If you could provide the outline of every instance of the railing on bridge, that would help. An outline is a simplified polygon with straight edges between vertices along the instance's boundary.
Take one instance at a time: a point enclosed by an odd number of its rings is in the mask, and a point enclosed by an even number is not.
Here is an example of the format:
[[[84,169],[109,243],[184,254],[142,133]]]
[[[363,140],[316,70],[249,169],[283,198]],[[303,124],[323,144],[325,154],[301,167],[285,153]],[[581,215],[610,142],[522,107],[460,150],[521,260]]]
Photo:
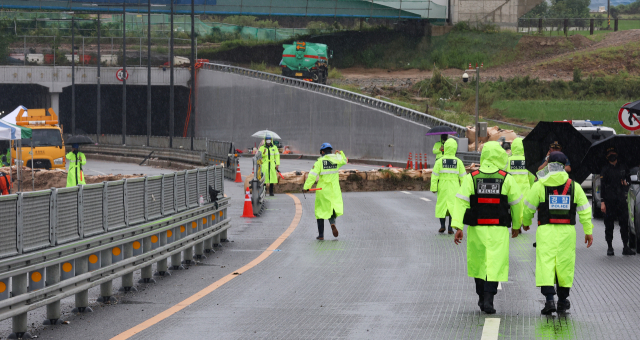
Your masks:
[[[450,127],[460,135],[464,136],[467,128],[420,112],[378,99],[345,90],[325,85],[314,83],[292,78],[283,77],[283,76],[226,65],[209,63],[205,63],[203,68],[216,71],[232,73],[296,87],[312,91],[323,93],[359,104],[375,108],[418,123],[431,127],[441,125]]]
[[[60,317],[60,299],[76,294],[76,308],[81,312],[88,307],[88,289],[99,284],[107,285],[106,293],[101,289],[102,298],[110,300],[111,280],[122,276],[125,290],[133,288],[133,271],[141,269],[144,283],[152,281],[151,264],[158,262],[157,271],[167,272],[167,257],[184,252],[185,261],[190,261],[195,247],[195,255],[200,258],[215,245],[226,239],[230,221],[227,215],[228,199],[224,195],[222,165],[161,175],[128,179],[74,187],[22,193],[0,197],[0,230],[3,236],[0,247],[0,320],[13,317],[13,330],[19,339],[27,329],[27,312],[47,304],[47,319],[55,323]]]

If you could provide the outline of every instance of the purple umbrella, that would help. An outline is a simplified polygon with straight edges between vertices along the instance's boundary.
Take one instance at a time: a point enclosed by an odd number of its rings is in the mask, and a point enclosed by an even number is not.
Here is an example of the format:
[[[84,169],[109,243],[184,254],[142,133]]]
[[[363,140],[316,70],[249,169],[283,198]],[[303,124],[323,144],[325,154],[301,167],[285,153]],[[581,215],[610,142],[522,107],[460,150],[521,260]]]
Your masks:
[[[431,128],[426,134],[426,136],[435,135],[453,135],[457,134],[456,132],[449,127],[445,126],[438,126]]]

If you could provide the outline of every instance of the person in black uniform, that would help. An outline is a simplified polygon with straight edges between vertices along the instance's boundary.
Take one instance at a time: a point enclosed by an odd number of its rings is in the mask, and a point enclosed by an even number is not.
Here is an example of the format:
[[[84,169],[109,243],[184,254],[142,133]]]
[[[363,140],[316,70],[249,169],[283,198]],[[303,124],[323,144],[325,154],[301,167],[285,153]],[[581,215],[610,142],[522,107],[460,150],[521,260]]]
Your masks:
[[[627,196],[630,180],[630,171],[626,164],[620,162],[617,158],[617,153],[614,147],[607,148],[607,159],[609,163],[604,166],[600,172],[601,178],[601,196],[602,198],[601,209],[605,216],[604,220],[605,228],[605,238],[608,244],[607,256],[614,256],[614,251],[612,245],[614,225],[614,221],[617,216],[620,227],[620,232],[623,244],[623,255],[635,255],[636,253],[628,247],[629,236],[628,225]]]

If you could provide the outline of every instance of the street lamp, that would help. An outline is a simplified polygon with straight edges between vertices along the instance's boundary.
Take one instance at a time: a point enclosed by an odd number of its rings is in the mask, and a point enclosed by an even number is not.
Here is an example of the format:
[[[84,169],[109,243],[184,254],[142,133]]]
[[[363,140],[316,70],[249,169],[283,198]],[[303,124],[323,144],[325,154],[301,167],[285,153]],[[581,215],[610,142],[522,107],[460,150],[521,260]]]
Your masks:
[[[478,151],[479,137],[479,130],[478,126],[479,120],[479,100],[478,96],[479,92],[479,68],[476,63],[476,98],[475,121],[475,149],[476,153]],[[464,83],[468,82],[469,78],[469,75],[465,72],[462,77]]]

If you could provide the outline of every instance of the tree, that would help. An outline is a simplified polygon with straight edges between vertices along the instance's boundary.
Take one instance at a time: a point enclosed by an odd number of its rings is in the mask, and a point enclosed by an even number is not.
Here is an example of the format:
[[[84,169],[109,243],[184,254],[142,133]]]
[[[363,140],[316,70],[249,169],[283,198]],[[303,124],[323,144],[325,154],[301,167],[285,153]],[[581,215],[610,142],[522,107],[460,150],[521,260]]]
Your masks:
[[[552,0],[552,5],[549,9],[549,13],[550,17],[559,18],[585,18],[589,17],[589,10],[590,0]]]
[[[536,6],[531,10],[522,17],[524,18],[544,18],[548,17],[549,5],[546,0]]]

